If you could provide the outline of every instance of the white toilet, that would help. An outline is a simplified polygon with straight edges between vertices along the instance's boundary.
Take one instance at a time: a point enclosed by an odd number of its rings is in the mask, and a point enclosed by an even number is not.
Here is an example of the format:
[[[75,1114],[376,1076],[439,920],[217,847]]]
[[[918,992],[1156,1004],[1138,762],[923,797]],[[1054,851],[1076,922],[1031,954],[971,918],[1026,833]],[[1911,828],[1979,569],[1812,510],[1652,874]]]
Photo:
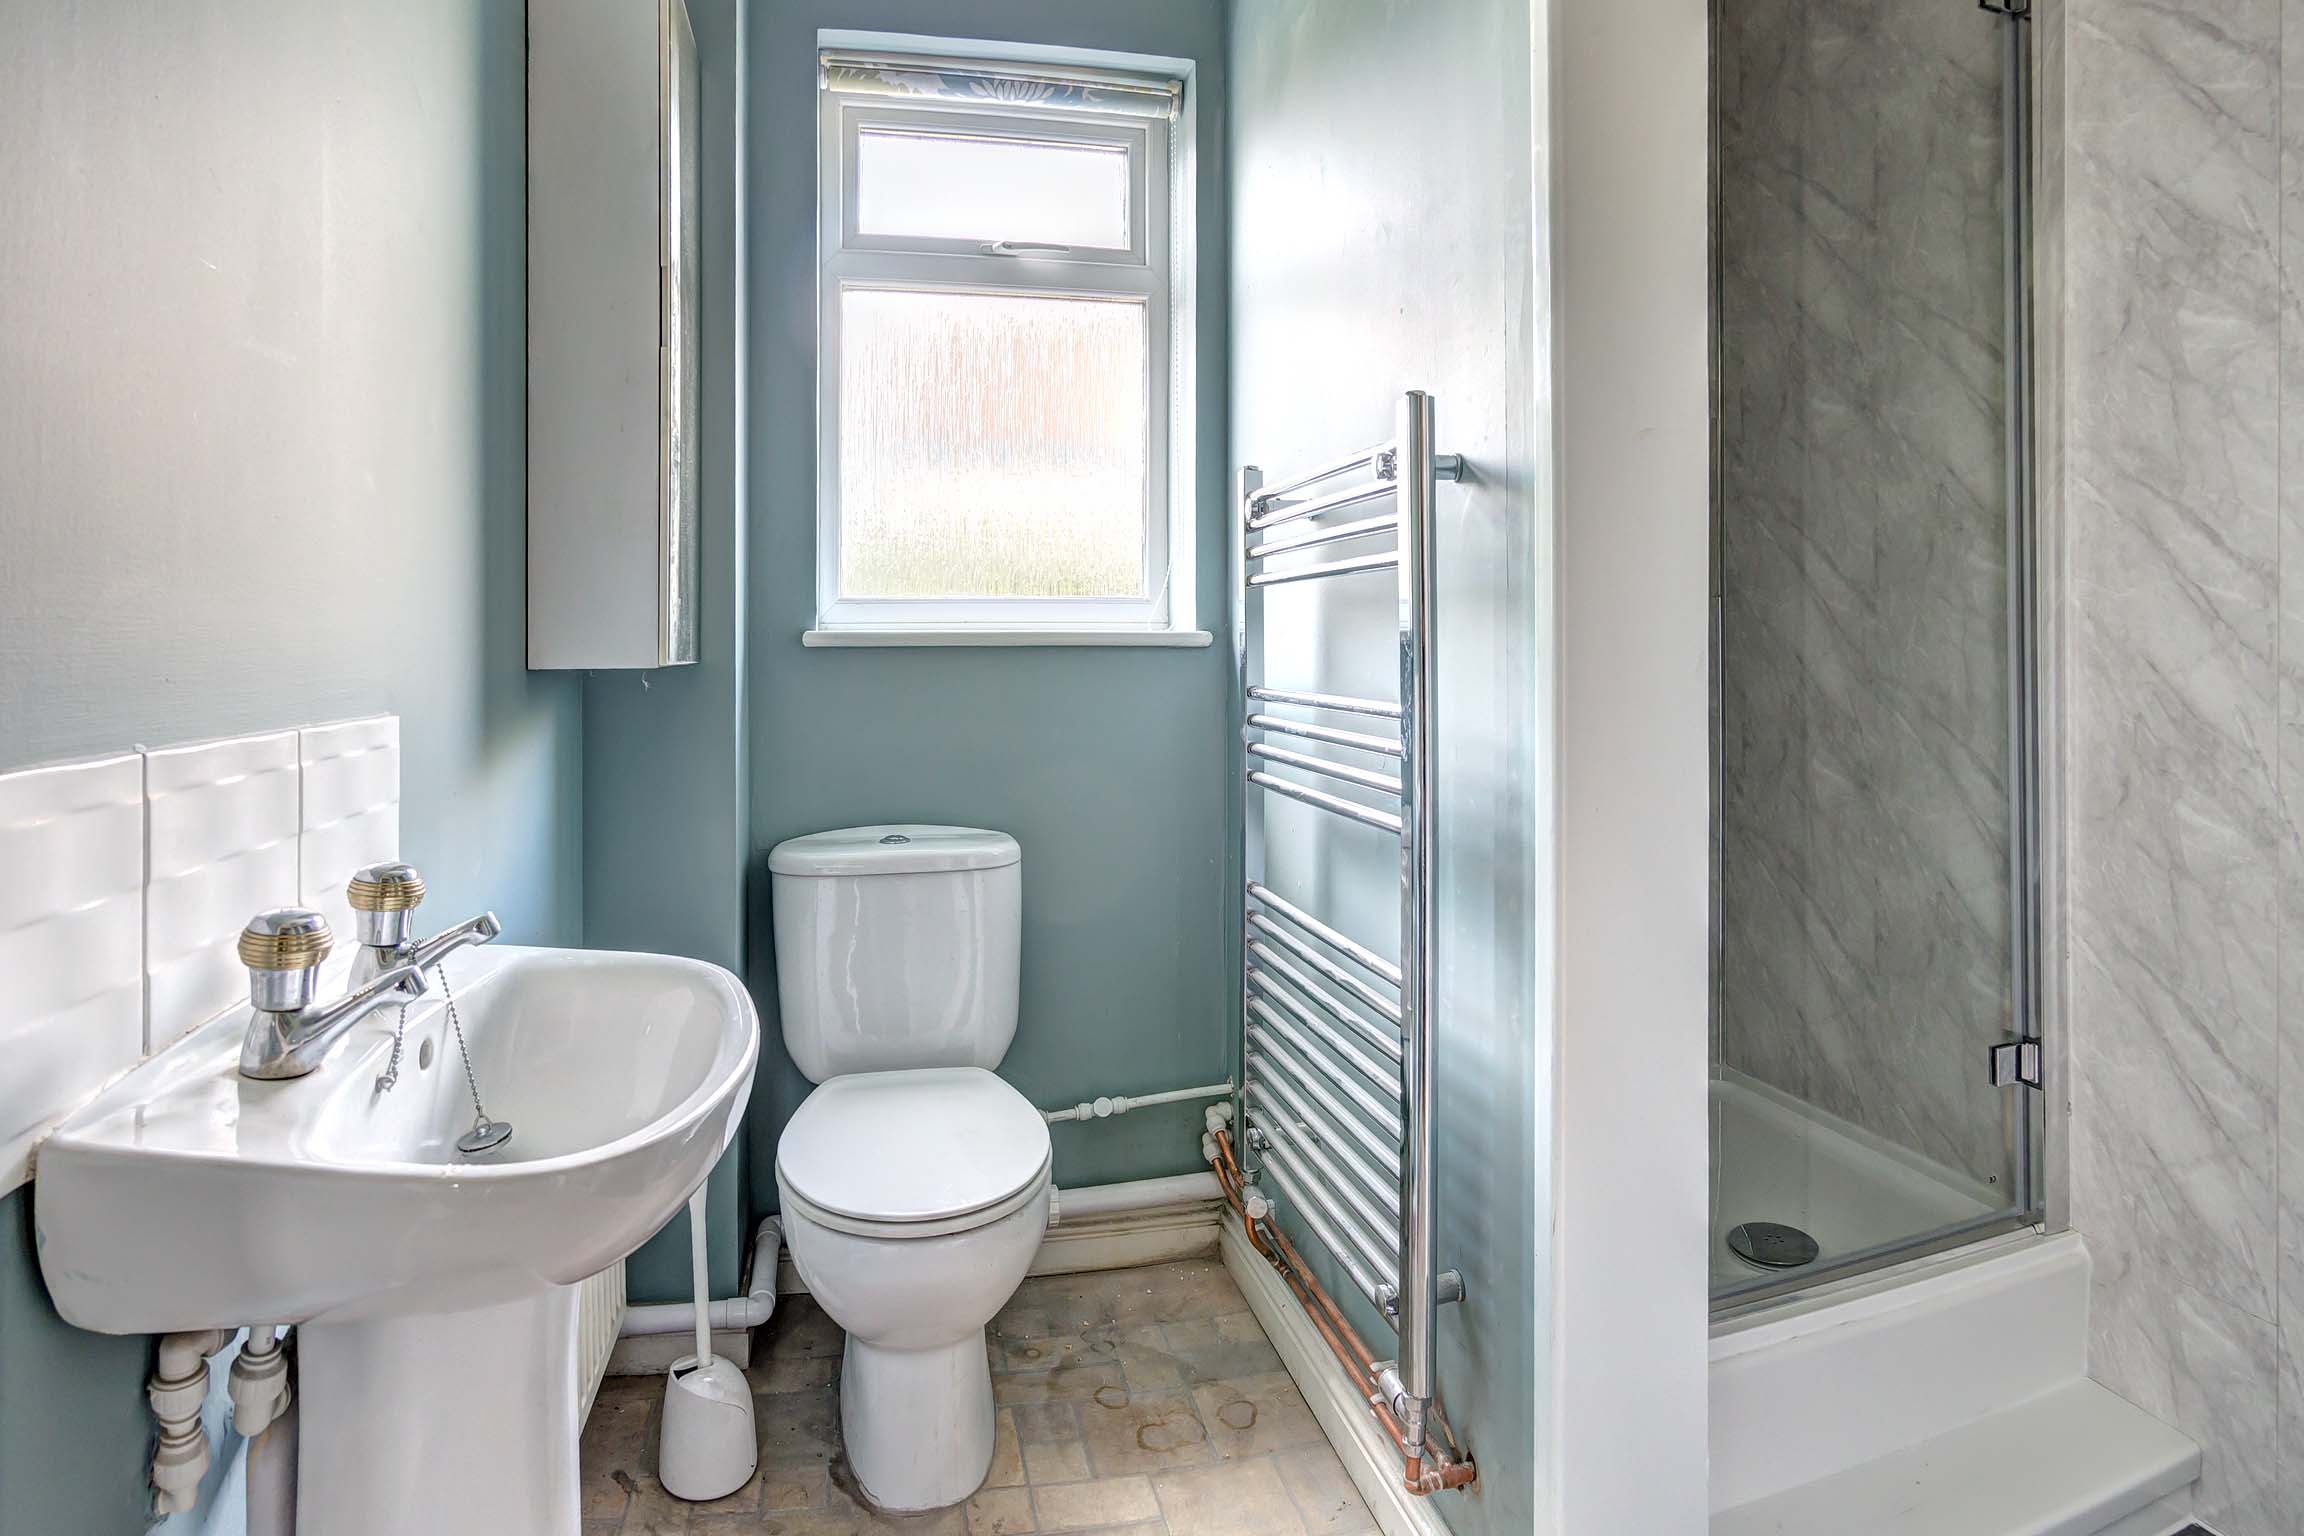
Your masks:
[[[1051,1191],[1049,1131],[1039,1111],[991,1071],[1007,1052],[1017,1021],[1021,851],[1003,832],[901,824],[822,832],[781,843],[769,855],[783,1036],[795,1064],[817,1085],[778,1141],[777,1178],[790,1256],[815,1298],[848,1335],[840,1390],[847,1455],[861,1488],[876,1505],[901,1512],[954,1504],[976,1491],[993,1452],[994,1406],[982,1330],[1022,1280],[1045,1230]]]

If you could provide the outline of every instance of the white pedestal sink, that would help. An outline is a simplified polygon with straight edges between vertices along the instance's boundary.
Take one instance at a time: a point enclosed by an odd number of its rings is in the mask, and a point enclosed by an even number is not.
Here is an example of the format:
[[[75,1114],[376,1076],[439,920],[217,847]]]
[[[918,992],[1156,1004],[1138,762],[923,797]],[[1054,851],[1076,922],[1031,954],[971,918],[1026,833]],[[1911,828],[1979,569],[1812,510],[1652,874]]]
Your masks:
[[[383,1094],[375,1086],[391,1050],[392,1009],[354,1025],[310,1076],[276,1083],[237,1074],[244,1014],[212,1021],[146,1062],[61,1126],[38,1153],[35,1199],[40,1262],[57,1309],[75,1326],[122,1335],[285,1321],[298,1329],[299,1528],[309,1536],[410,1536],[417,1532],[574,1536],[578,1530],[576,1284],[635,1249],[680,1208],[734,1137],[756,1065],[759,1023],[743,984],[718,966],[662,956],[493,946],[457,954],[446,965],[488,1113],[516,1128],[507,1145],[468,1159],[454,1148],[473,1111],[439,989],[410,1007],[398,1086]]]

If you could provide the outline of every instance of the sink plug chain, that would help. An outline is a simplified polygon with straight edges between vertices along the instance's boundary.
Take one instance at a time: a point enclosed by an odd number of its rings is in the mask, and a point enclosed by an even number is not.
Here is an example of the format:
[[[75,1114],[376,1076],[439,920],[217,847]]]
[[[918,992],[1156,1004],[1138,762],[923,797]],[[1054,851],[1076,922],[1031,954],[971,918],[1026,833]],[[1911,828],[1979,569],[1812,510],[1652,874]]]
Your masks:
[[[513,1128],[508,1122],[490,1120],[484,1109],[476,1077],[446,969],[443,964],[435,971],[442,989],[447,1015],[456,1038],[468,1088],[475,1109],[475,1121],[471,1130],[458,1138],[456,1145],[459,1151],[470,1154],[492,1149],[505,1143],[512,1136]],[[407,1005],[402,1005],[396,1025],[393,1046],[386,1068],[376,1079],[377,1092],[388,1092],[396,1085],[403,1050]]]
[[[399,1066],[403,1052],[405,1029],[409,1004],[403,1002],[398,1009],[392,1048],[385,1070],[379,1074],[375,1082],[375,1089],[379,1094],[391,1091],[396,1085],[399,1075]]]
[[[475,1112],[475,1121],[472,1129],[458,1139],[456,1145],[460,1151],[470,1154],[494,1148],[509,1140],[513,1129],[509,1122],[491,1121],[482,1106],[477,1080],[446,971],[442,966],[439,973],[447,1014],[456,1038]]]

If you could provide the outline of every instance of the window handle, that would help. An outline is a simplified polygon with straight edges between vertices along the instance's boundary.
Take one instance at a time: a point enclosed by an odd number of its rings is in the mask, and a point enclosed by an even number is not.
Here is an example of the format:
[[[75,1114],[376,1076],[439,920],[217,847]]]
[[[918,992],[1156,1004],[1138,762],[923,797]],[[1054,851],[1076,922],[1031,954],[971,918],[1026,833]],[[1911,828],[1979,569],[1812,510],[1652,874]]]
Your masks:
[[[983,244],[980,248],[983,254],[1001,256],[1052,255],[1066,255],[1071,253],[1073,248],[1064,244],[1024,241],[998,240]]]

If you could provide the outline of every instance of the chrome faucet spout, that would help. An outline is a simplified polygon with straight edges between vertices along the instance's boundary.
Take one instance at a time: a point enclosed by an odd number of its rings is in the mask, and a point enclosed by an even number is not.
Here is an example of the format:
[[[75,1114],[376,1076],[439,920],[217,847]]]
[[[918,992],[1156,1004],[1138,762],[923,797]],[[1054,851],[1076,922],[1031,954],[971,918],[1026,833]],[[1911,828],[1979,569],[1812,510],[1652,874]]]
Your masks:
[[[334,942],[324,916],[303,908],[277,908],[253,918],[239,940],[239,955],[249,971],[251,1008],[239,1071],[250,1079],[275,1080],[303,1076],[316,1068],[335,1039],[355,1022],[381,1007],[404,1004],[428,991],[426,974],[455,950],[492,941],[502,933],[502,923],[488,911],[424,940],[412,938],[410,916],[423,899],[422,877],[406,864],[390,863],[365,866],[348,882],[347,897],[357,921],[361,946],[351,972],[351,991],[329,1003],[315,1002],[317,975]]]
[[[389,862],[366,866],[354,873],[346,887],[361,949],[354,962],[351,981],[359,985],[402,963],[429,970],[458,949],[491,941],[502,933],[502,925],[490,911],[426,939],[415,938],[412,916],[425,897],[425,884],[419,872],[405,863]]]
[[[414,945],[404,953],[404,963],[420,970],[432,968],[448,955],[460,949],[490,942],[502,933],[502,924],[492,912],[484,912],[479,915]]]
[[[388,970],[366,984],[327,1004],[308,1004],[290,1011],[273,1011],[260,1006],[252,1009],[240,1059],[240,1075],[258,1080],[278,1080],[306,1076],[320,1064],[329,1046],[357,1021],[380,1008],[408,1003],[427,991],[422,969],[405,963]]]

